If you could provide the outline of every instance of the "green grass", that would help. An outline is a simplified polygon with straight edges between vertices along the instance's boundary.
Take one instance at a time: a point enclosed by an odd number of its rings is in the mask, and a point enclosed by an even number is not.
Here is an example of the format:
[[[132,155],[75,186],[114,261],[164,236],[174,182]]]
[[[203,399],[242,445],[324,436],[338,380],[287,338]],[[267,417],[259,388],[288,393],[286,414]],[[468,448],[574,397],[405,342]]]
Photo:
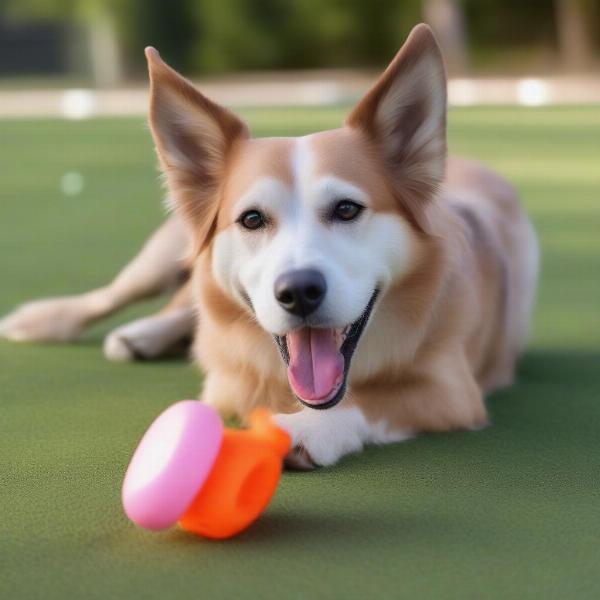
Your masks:
[[[201,378],[184,362],[124,365],[106,363],[101,356],[101,338],[112,326],[154,309],[160,300],[135,308],[96,326],[75,346],[0,345],[0,598],[380,598],[597,598],[600,488],[600,107],[531,109],[491,108],[453,110],[450,117],[451,150],[479,157],[509,177],[518,187],[539,231],[543,249],[543,270],[533,338],[516,386],[489,399],[494,427],[475,433],[429,436],[401,445],[370,449],[328,470],[307,474],[286,474],[269,512],[248,533],[225,543],[204,542],[176,530],[154,535],[135,528],[123,517],[118,496],[123,473],[136,440],[158,411],[175,400],[196,395]],[[0,275],[0,314],[32,297],[81,291],[106,281],[136,250],[144,238],[161,220],[161,196],[149,135],[141,119],[75,121],[0,121]],[[339,124],[342,109],[245,110],[257,135],[297,134]],[[59,181],[66,171],[82,172],[86,184],[80,196],[64,196]]]

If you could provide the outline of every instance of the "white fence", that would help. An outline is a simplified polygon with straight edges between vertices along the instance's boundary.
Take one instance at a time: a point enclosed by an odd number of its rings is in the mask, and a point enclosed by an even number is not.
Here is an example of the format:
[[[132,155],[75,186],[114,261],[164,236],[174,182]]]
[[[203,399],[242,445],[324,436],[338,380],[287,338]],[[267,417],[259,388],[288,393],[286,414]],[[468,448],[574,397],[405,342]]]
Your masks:
[[[288,75],[278,74],[196,82],[200,90],[216,101],[229,106],[308,106],[346,104],[355,101],[368,87],[375,77],[362,73],[336,71]],[[449,103],[453,106],[488,105],[514,105],[537,106],[556,104],[600,104],[600,81],[600,77],[502,78],[450,79],[448,89]],[[88,89],[42,90],[0,90],[0,118],[19,117],[59,117],[74,119],[104,116],[144,115],[147,110],[147,89],[139,87],[127,89],[96,90]]]

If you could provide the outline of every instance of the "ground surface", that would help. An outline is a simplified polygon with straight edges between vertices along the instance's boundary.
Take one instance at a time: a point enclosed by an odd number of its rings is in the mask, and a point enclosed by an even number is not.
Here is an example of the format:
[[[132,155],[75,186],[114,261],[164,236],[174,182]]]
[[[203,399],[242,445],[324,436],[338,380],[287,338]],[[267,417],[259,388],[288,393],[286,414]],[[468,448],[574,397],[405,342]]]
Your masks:
[[[137,530],[124,519],[118,498],[122,476],[134,444],[154,416],[173,400],[194,396],[201,384],[197,373],[183,362],[123,365],[106,363],[101,356],[101,339],[108,328],[153,307],[146,305],[92,329],[77,346],[0,345],[0,598],[377,598],[597,598],[600,592],[598,557],[600,491],[600,108],[462,109],[451,112],[451,149],[481,157],[515,181],[538,228],[543,245],[544,267],[533,341],[521,367],[519,385],[490,399],[494,426],[482,432],[431,436],[347,458],[337,467],[309,474],[286,474],[270,510],[253,529],[227,543],[208,543],[176,530],[156,535]],[[0,314],[28,298],[84,290],[105,280],[133,254],[144,237],[161,220],[160,193],[148,132],[139,120],[100,120],[83,122],[39,121],[0,122],[0,275]],[[339,123],[340,110],[248,112],[256,134],[303,133]],[[72,170],[84,175],[85,188],[71,197],[60,192],[61,176]]]

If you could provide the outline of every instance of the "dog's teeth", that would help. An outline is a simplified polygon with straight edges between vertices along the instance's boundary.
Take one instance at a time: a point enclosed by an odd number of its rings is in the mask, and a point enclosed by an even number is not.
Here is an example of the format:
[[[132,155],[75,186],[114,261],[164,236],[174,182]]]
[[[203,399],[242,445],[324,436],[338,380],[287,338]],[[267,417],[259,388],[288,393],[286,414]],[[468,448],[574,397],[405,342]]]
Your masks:
[[[338,328],[334,330],[334,334],[335,342],[340,349],[347,337],[351,328],[351,324],[343,328]]]

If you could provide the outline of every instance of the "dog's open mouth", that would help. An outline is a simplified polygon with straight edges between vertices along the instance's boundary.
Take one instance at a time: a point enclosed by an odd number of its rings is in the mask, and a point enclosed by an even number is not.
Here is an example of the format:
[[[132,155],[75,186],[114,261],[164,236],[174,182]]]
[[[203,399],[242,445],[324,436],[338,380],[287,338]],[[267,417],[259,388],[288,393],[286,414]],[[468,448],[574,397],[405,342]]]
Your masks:
[[[357,320],[344,328],[322,328],[304,327],[294,330],[283,336],[274,336],[287,367],[288,380],[295,395],[304,405],[318,409],[325,409],[334,406],[343,398],[352,357],[372,311],[379,291],[375,290],[366,308]]]

